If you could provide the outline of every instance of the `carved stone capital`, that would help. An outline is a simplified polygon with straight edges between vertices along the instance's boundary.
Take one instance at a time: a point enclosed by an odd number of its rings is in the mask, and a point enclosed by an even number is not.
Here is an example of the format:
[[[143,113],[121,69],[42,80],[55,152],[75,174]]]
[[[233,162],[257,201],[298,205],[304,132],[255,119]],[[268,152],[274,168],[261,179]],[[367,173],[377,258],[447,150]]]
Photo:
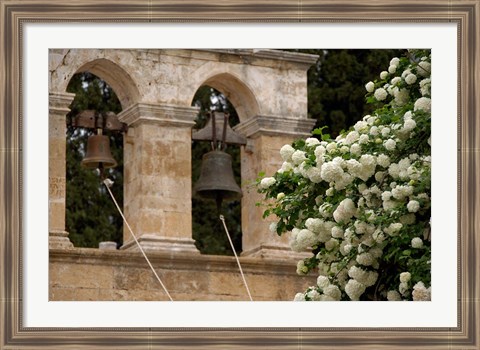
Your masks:
[[[187,107],[171,105],[163,105],[142,103],[138,103],[130,107],[118,114],[119,121],[125,123],[129,126],[135,126],[144,123],[151,123],[169,126],[190,127],[194,125],[194,121],[198,114],[199,109],[196,107]]]
[[[65,115],[70,111],[69,107],[73,100],[76,95],[72,93],[58,92],[49,92],[49,114],[52,115],[56,114]]]
[[[235,126],[233,129],[237,132],[247,137],[255,137],[260,135],[279,136],[309,137],[312,129],[315,124],[316,120],[312,119],[303,119],[272,116],[256,116]]]

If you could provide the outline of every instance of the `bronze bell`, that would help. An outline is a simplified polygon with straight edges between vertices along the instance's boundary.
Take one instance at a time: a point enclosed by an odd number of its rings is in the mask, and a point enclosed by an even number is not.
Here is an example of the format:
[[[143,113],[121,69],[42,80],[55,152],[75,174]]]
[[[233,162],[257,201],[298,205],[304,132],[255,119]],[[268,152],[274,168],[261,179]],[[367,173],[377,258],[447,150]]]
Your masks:
[[[115,167],[117,163],[111,154],[109,140],[108,136],[104,135],[90,135],[87,141],[87,151],[85,156],[82,161],[82,165],[88,168],[94,169],[95,168],[110,168]]]
[[[202,164],[200,177],[194,187],[194,193],[203,198],[215,199],[217,203],[217,207],[220,208],[222,200],[234,200],[240,198],[242,195],[242,191],[235,181],[232,166],[232,159],[230,155],[220,150],[214,150],[203,155],[202,160]]]

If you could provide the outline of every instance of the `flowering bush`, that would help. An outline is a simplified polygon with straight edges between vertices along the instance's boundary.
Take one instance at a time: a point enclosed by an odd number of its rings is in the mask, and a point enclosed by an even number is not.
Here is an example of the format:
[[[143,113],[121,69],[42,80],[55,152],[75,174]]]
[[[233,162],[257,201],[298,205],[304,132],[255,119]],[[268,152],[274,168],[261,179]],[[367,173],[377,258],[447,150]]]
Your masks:
[[[274,175],[258,180],[258,191],[265,194],[267,206],[263,216],[276,215],[277,221],[270,225],[270,229],[280,235],[290,231],[292,250],[299,252],[311,250],[312,256],[297,263],[297,274],[306,274],[314,270],[318,275],[317,284],[296,295],[294,300],[430,300],[431,264],[430,222],[431,188],[431,137],[430,52],[425,50],[410,50],[408,57],[393,58],[387,70],[380,73],[380,79],[365,85],[367,103],[373,103],[376,110],[333,140],[320,129],[314,130],[314,136],[282,147],[279,151],[284,163]]]

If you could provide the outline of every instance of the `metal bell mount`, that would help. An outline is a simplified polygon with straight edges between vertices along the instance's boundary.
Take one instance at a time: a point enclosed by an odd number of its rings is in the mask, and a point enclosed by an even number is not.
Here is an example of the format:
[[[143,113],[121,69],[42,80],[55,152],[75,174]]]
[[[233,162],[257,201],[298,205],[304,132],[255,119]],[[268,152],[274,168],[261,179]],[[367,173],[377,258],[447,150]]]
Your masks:
[[[226,148],[227,140],[233,144],[246,144],[246,140],[242,137],[234,133],[228,125],[228,115],[222,113],[223,118],[216,119],[215,113],[211,113],[211,118],[204,129],[198,131],[192,135],[192,140],[211,141],[212,151],[203,155],[200,176],[194,187],[194,194],[202,198],[215,199],[219,213],[220,211],[222,200],[232,200],[239,199],[242,195],[241,189],[235,181],[232,166],[232,159],[230,155],[224,151]],[[222,136],[221,140],[217,142],[217,135],[222,131]]]

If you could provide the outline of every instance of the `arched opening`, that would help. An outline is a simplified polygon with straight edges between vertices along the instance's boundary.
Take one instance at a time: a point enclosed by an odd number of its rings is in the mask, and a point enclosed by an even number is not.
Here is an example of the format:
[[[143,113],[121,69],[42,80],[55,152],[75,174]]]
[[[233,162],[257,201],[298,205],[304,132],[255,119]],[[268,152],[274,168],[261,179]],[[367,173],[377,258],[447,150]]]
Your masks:
[[[98,247],[101,241],[114,241],[119,246],[122,241],[122,220],[117,211],[101,180],[97,171],[93,171],[82,166],[81,162],[85,155],[88,137],[96,132],[94,129],[74,127],[71,120],[81,112],[87,110],[92,110],[98,113],[112,112],[118,114],[122,109],[119,99],[113,90],[104,80],[89,72],[85,71],[73,75],[66,90],[76,95],[70,107],[71,111],[67,114],[66,167],[66,229],[73,244],[78,247]],[[104,135],[109,135],[111,152],[118,165],[114,168],[106,169],[108,177],[116,183],[111,189],[120,205],[123,206],[123,136],[121,132],[104,131]]]
[[[203,73],[214,74],[205,80],[198,86],[208,86],[221,93],[235,108],[236,114],[238,117],[239,122],[243,122],[254,116],[260,115],[260,110],[258,102],[250,87],[240,79],[230,73],[226,73],[222,72],[216,73],[216,66],[207,65],[202,69],[207,69],[211,68],[214,71],[206,71]],[[195,97],[192,98],[192,104],[194,104],[198,93],[198,89],[195,93]]]
[[[233,253],[218,214],[215,200],[199,198],[195,195],[192,199],[192,232],[196,247],[202,254],[225,255],[233,255]],[[203,85],[197,90],[192,104],[200,109],[194,129],[202,129],[208,121],[208,113],[212,111],[229,113],[229,125],[232,127],[239,123],[239,118],[236,109],[226,96],[211,86]],[[222,206],[222,215],[224,215],[235,250],[239,254],[242,250],[241,206],[240,200],[224,202]],[[212,150],[210,142],[192,142],[192,186],[199,180],[202,163],[202,156]],[[236,183],[241,185],[240,160],[240,147],[233,145],[228,145],[225,151],[232,156],[232,165]]]

